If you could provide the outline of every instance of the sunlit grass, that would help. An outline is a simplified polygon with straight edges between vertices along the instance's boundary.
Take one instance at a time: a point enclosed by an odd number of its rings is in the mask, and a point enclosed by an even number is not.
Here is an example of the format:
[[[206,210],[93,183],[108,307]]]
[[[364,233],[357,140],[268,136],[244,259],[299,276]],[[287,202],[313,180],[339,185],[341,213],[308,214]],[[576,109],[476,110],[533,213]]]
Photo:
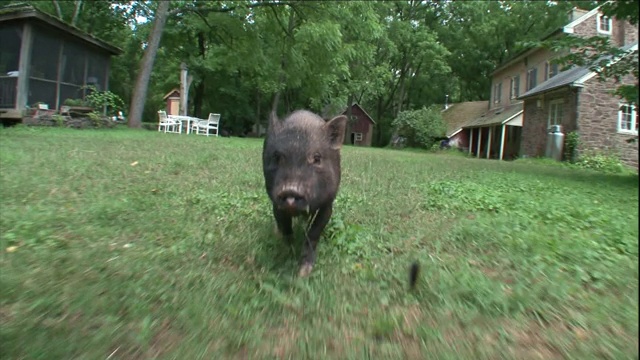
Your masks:
[[[0,350],[4,358],[52,359],[159,358],[192,359],[235,358],[361,358],[460,359],[530,358],[617,359],[638,357],[638,176],[607,175],[538,164],[500,162],[426,153],[347,147],[343,148],[343,180],[332,220],[319,246],[318,262],[310,279],[297,279],[298,248],[290,249],[273,235],[273,222],[262,178],[259,139],[211,138],[122,129],[85,131],[20,127],[0,130],[0,226],[1,244]],[[407,291],[407,268],[415,258],[423,265],[416,292]]]

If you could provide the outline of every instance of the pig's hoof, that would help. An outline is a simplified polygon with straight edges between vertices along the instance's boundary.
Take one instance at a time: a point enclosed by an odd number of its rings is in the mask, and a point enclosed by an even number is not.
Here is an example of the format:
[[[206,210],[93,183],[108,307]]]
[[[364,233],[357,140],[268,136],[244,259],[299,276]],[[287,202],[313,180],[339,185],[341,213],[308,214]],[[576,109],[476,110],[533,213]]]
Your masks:
[[[301,265],[299,272],[299,277],[308,277],[311,272],[313,268],[313,264],[307,263],[305,263]]]

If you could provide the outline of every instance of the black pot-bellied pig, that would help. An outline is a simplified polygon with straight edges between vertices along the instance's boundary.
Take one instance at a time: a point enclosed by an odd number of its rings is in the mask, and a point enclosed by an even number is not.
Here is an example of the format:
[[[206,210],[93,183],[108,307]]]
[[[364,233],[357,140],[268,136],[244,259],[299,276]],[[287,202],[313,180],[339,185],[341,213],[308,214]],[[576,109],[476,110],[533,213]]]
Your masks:
[[[291,241],[293,236],[292,217],[303,216],[309,219],[309,224],[305,230],[305,239],[303,245],[302,259],[299,276],[308,276],[314,266],[318,241],[332,214],[333,203],[338,191],[341,177],[340,152],[345,132],[347,118],[343,114],[328,121],[313,113],[305,110],[297,110],[290,114],[281,122],[273,112],[270,116],[269,125],[263,148],[263,168],[266,190],[273,206],[273,213],[279,232],[287,241]]]

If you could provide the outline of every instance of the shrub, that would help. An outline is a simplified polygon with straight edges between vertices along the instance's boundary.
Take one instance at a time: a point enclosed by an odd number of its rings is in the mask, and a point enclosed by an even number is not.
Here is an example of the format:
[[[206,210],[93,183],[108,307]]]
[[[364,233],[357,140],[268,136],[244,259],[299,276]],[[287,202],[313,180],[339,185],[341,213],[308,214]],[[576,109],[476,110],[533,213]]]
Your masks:
[[[574,163],[577,159],[577,151],[579,144],[579,136],[576,131],[572,131],[567,134],[564,140],[564,152],[565,160],[571,162],[569,163]]]
[[[429,149],[436,143],[436,138],[444,136],[446,129],[445,125],[438,107],[433,106],[429,108],[424,107],[418,110],[411,110],[400,112],[397,118],[393,121],[392,126],[397,134],[405,138],[407,146],[412,147],[417,147]]]
[[[124,103],[122,99],[117,95],[109,91],[97,91],[95,87],[91,85],[85,87],[92,90],[89,94],[85,96],[85,102],[96,110],[101,110],[105,105],[107,109],[107,113],[113,115],[117,113],[117,111],[123,109]]]
[[[626,171],[625,166],[621,162],[619,158],[615,156],[610,154],[600,153],[591,153],[580,156],[579,160],[575,163],[578,167],[582,168],[595,170],[608,173],[621,173]]]

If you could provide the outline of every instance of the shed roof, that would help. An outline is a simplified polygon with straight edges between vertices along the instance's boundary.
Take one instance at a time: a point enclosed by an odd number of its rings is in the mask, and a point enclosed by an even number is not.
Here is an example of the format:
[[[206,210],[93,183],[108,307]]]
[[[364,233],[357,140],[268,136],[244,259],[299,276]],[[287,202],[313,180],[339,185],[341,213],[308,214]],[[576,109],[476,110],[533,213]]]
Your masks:
[[[74,26],[67,24],[59,19],[36,9],[31,5],[23,3],[16,3],[0,7],[0,23],[5,21],[21,19],[33,19],[47,24],[74,36],[84,41],[100,48],[114,55],[122,54],[123,50],[85,32]]]
[[[471,101],[465,102],[451,104],[447,109],[443,110],[442,116],[446,126],[446,136],[450,137],[454,135],[465,125],[469,122],[479,117],[487,111],[489,103],[488,101]]]
[[[163,100],[165,100],[173,94],[177,92],[179,97],[179,94],[180,92],[178,88],[173,88],[171,91],[166,94],[163,98]]]
[[[523,112],[523,102],[518,102],[518,103],[497,109],[493,109],[487,112],[473,120],[464,125],[463,128],[470,128],[483,127],[495,125],[502,124],[513,118]]]

